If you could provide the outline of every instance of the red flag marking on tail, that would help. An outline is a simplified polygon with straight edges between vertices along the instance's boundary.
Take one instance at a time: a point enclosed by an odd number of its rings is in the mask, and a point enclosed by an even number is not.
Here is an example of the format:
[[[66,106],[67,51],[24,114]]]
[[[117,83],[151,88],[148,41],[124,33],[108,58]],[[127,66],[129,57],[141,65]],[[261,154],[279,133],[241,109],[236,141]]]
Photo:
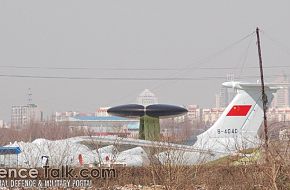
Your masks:
[[[251,105],[234,105],[228,113],[227,116],[246,116],[249,111],[251,107]]]

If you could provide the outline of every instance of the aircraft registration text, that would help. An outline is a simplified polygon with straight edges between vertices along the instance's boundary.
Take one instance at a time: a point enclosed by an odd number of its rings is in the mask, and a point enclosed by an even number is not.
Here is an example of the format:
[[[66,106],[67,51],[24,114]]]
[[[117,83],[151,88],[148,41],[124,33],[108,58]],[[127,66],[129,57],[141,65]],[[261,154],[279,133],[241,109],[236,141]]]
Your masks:
[[[220,134],[234,134],[238,133],[238,129],[217,129],[217,133]]]

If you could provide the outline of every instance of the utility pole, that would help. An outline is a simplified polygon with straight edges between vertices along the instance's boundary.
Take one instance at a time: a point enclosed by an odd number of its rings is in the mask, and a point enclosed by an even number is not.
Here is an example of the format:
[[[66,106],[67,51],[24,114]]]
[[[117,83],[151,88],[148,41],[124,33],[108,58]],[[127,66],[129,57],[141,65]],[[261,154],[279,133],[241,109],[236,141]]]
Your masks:
[[[256,28],[257,42],[258,47],[259,61],[260,75],[261,79],[262,97],[263,106],[264,120],[264,128],[265,142],[265,146],[266,156],[268,153],[268,143],[269,139],[268,134],[267,117],[266,113],[267,109],[267,104],[268,102],[267,97],[265,93],[264,80],[263,71],[262,60],[261,49],[260,42],[259,29],[258,27]],[[267,161],[267,156],[266,159]]]

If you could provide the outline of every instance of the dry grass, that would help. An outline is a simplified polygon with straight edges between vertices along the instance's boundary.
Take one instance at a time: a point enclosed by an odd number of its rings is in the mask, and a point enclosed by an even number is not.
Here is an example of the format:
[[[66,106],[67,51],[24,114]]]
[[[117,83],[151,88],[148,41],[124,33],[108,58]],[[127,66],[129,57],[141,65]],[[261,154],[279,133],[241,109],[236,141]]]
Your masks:
[[[18,141],[31,142],[36,139],[39,138],[44,138],[50,140],[55,140],[64,139],[77,136],[83,136],[88,134],[88,132],[84,130],[80,129],[73,129],[75,130],[70,129],[68,124],[66,123],[58,123],[53,121],[49,121],[45,123],[31,123],[28,125],[20,129],[15,128],[5,129],[0,129],[0,146],[6,145],[10,143],[11,142]]]
[[[102,180],[94,180],[95,187],[101,187],[109,189],[118,186],[125,186],[129,184],[137,186],[146,186],[159,185],[166,189],[236,189],[242,189],[240,190],[249,189],[289,189],[290,185],[289,172],[290,168],[281,168],[274,184],[273,183],[271,174],[272,168],[266,165],[254,166],[248,165],[250,166],[205,166],[201,167],[197,170],[195,166],[189,167],[181,167],[174,170],[175,174],[172,172],[172,168],[159,167],[160,170],[151,171],[147,168],[117,168],[118,176],[116,179]]]
[[[248,150],[240,153],[249,154],[258,150],[260,157],[244,165],[239,161],[241,157],[225,157],[210,163],[201,165],[185,166],[181,166],[173,164],[161,165],[156,163],[146,167],[137,167],[117,168],[118,177],[113,179],[93,179],[94,189],[121,189],[126,186],[127,189],[142,189],[145,185],[147,189],[165,189],[169,190],[196,189],[236,189],[254,189],[290,189],[290,162],[289,145],[290,141],[277,141],[270,142],[268,151],[261,149]],[[20,140],[33,140],[40,137],[50,139],[60,139],[83,134],[82,130],[74,132],[67,130],[67,126],[59,126],[51,122],[48,126],[33,125],[20,131],[19,130],[1,131],[0,136],[0,144],[7,144],[7,141]],[[150,153],[155,154],[154,151]]]

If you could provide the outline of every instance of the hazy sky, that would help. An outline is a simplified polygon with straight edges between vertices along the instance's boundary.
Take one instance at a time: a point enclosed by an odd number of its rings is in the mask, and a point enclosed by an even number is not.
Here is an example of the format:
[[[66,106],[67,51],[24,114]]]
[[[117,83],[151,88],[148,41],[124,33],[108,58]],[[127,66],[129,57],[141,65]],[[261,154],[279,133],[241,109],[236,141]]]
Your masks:
[[[262,39],[263,60],[265,66],[285,66],[290,65],[290,0],[281,1],[249,0],[237,1],[229,0],[209,1],[205,0],[195,1],[146,0],[114,1],[78,1],[72,0],[22,1],[0,0],[0,83],[1,89],[0,108],[0,117],[9,122],[11,105],[27,104],[27,94],[28,88],[32,89],[33,101],[48,115],[56,111],[76,110],[86,112],[93,112],[100,106],[109,106],[128,103],[134,103],[138,94],[145,88],[151,89],[158,97],[160,103],[183,104],[197,104],[203,107],[208,107],[214,105],[214,94],[219,91],[220,86],[224,79],[211,77],[222,77],[231,72],[247,81],[256,81],[256,79],[248,76],[258,76],[259,72],[258,68],[246,68],[258,66],[256,40],[254,34],[234,46],[226,47],[253,32],[258,25],[263,30]],[[196,80],[163,81],[123,80],[84,80],[24,78],[6,77],[2,75],[47,76],[59,77],[120,78],[141,78],[159,77],[163,78],[180,77],[192,78]],[[276,75],[283,73],[290,76],[290,66],[286,68],[265,68],[266,81],[273,81]],[[227,67],[234,69],[193,69],[197,67],[222,68]],[[57,68],[88,68],[86,69],[55,69]],[[38,68],[20,68],[18,67],[40,67]],[[123,68],[123,70],[111,70],[117,68]],[[170,70],[161,70],[165,68]]]

